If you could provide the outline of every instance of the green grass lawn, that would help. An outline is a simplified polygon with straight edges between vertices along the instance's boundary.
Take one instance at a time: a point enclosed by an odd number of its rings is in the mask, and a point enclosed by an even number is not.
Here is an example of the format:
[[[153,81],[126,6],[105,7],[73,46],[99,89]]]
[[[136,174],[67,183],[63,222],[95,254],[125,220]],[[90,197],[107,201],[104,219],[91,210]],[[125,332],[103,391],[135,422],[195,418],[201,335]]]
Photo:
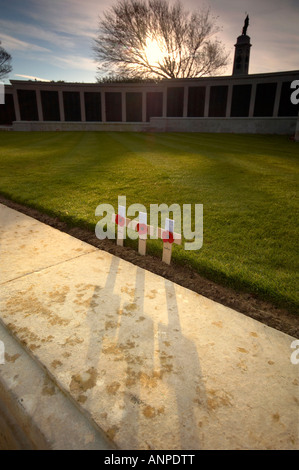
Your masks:
[[[95,209],[99,203],[111,203],[117,211],[117,195],[127,195],[127,206],[133,203],[143,203],[148,209],[152,203],[204,204],[204,238],[202,250],[196,251],[184,251],[182,247],[174,246],[173,261],[189,265],[204,276],[237,289],[247,290],[294,311],[298,306],[298,257],[296,252],[298,207],[296,198],[299,145],[282,136],[235,135],[221,134],[151,134],[86,132],[26,133],[0,132],[0,193],[13,200],[39,209],[51,215],[55,215],[73,225],[85,226],[93,231],[98,220],[95,216]],[[149,252],[161,255],[161,242],[149,241]]]

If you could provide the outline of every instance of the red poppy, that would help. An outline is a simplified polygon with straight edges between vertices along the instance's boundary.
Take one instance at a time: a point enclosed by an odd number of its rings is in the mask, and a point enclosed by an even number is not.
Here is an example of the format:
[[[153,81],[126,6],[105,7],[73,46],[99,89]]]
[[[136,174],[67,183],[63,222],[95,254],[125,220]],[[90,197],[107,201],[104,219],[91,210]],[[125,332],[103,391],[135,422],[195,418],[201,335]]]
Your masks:
[[[141,235],[147,234],[147,225],[145,224],[140,224],[138,223],[136,227],[136,231]]]
[[[173,233],[168,231],[164,231],[162,234],[162,239],[165,244],[167,242],[172,244],[174,241]]]
[[[123,227],[125,225],[125,221],[124,217],[120,216],[117,214],[115,218],[115,223],[120,226]]]

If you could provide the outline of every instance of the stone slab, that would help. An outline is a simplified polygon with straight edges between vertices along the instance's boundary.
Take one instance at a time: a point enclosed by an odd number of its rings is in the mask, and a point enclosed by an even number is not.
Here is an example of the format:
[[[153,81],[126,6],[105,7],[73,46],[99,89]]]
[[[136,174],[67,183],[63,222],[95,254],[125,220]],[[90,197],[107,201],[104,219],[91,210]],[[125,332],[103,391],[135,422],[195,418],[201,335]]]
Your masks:
[[[152,117],[148,123],[127,123],[123,122],[119,123],[103,122],[97,123],[89,122],[60,122],[26,121],[14,121],[12,127],[13,131],[21,131],[25,132],[40,131],[44,132],[49,131],[53,132],[58,131],[69,131],[124,132],[174,132],[233,133],[268,134],[294,135],[296,126],[296,117],[267,117],[233,118],[187,117],[183,118],[161,117]]]
[[[186,132],[219,133],[228,133],[261,134],[294,135],[296,126],[296,117],[258,117],[218,118],[220,117],[189,118],[153,117],[150,121],[152,132]]]
[[[58,121],[60,122],[40,121],[14,121],[12,127],[13,131],[30,132],[36,132],[40,131],[43,132],[48,131],[52,132],[61,131],[63,132],[68,131],[73,131],[88,132],[86,131],[97,132],[147,132],[149,129],[149,123],[119,122],[66,122]]]
[[[64,233],[56,230],[32,218],[0,204],[0,283],[7,282],[17,278],[31,273],[52,265],[58,264],[68,259],[81,256],[84,254],[95,251],[95,248]]]
[[[44,368],[58,387],[66,393],[90,421],[95,423],[120,449],[297,449],[299,444],[298,433],[298,366],[291,363],[291,345],[293,338],[241,314],[105,252],[95,249],[88,253],[62,261],[0,285],[0,316],[3,324]],[[10,224],[11,242],[8,251],[2,250],[1,259],[5,266],[10,264],[15,227],[20,221],[17,216],[15,222]],[[49,228],[44,244],[55,235],[63,243],[66,235]],[[43,243],[38,238],[38,247]]]
[[[33,360],[24,349],[7,331],[0,323],[0,337],[5,345],[5,363],[0,365],[0,450],[33,450],[37,449],[66,450],[112,450],[114,446],[99,429],[95,429],[89,420],[84,417],[80,411],[65,395],[50,378],[46,371]]]

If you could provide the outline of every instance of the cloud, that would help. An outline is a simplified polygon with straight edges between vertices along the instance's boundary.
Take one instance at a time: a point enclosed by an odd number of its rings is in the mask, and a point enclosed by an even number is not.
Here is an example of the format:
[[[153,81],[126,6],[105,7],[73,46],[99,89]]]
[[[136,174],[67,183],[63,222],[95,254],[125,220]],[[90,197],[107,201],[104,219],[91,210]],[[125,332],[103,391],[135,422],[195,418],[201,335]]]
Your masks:
[[[38,42],[40,41],[44,41],[56,46],[61,47],[68,48],[75,47],[75,41],[68,37],[62,35],[50,30],[37,26],[17,21],[0,20],[0,30],[8,33],[14,35],[17,31],[18,37],[33,38]]]
[[[81,57],[73,55],[69,55],[69,56],[60,57],[58,56],[52,57],[51,60],[56,66],[67,69],[71,68],[71,69],[91,71],[96,72],[96,66],[95,61],[86,57]]]
[[[25,78],[32,80],[34,80],[46,82],[50,82],[51,80],[46,79],[34,76],[19,74],[15,74],[16,77],[20,77]]]
[[[97,0],[85,0],[83,3],[82,0],[64,0],[62,3],[61,0],[53,0],[49,1],[41,0],[31,0],[31,2],[34,6],[27,13],[28,16],[42,24],[46,22],[56,32],[68,34],[76,36],[84,36],[89,37],[95,33],[97,29],[98,15],[110,5],[114,3],[114,0],[105,0],[105,2],[100,2]]]
[[[12,36],[2,33],[1,34],[1,38],[2,44],[8,52],[15,51],[28,51],[41,52],[46,53],[51,52],[49,49],[24,41],[18,39]]]

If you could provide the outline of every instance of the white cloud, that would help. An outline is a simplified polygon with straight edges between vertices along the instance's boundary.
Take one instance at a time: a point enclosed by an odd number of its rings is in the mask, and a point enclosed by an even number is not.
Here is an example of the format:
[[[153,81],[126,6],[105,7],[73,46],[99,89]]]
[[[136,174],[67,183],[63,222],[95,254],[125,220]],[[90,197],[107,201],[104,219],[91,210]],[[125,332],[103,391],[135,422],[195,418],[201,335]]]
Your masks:
[[[81,57],[73,55],[72,55],[62,57],[56,56],[51,58],[51,62],[57,66],[66,69],[72,68],[71,69],[91,71],[96,72],[96,66],[95,61],[86,57]]]
[[[96,73],[97,66],[94,60],[87,57],[75,55],[69,55],[63,56],[51,54],[46,57],[42,55],[36,56],[31,56],[30,60],[36,60],[36,65],[41,62],[46,62],[50,67],[53,66],[58,67],[61,69],[69,71],[83,71]]]
[[[25,78],[32,80],[34,80],[46,82],[50,82],[51,80],[46,79],[34,76],[19,74],[15,74],[16,77],[20,77]]]
[[[44,0],[32,0],[32,2],[35,6],[27,14],[32,18],[39,22],[43,23],[46,22],[51,28],[57,32],[69,34],[76,36],[84,36],[89,37],[96,32],[98,20],[98,15],[110,5],[114,3],[114,0],[107,0],[104,2],[100,2],[97,0],[85,0],[83,3],[82,0],[55,0],[48,1]]]
[[[18,39],[12,36],[2,33],[1,34],[1,39],[3,47],[9,52],[16,51],[25,51],[44,52],[42,53],[48,52],[52,52],[48,49],[25,41],[23,41]]]
[[[37,41],[45,41],[56,46],[61,47],[68,48],[75,47],[75,41],[69,38],[57,33],[53,31],[48,30],[41,27],[16,21],[8,21],[0,20],[0,30],[14,35],[17,31],[18,36],[26,37],[35,39]]]

